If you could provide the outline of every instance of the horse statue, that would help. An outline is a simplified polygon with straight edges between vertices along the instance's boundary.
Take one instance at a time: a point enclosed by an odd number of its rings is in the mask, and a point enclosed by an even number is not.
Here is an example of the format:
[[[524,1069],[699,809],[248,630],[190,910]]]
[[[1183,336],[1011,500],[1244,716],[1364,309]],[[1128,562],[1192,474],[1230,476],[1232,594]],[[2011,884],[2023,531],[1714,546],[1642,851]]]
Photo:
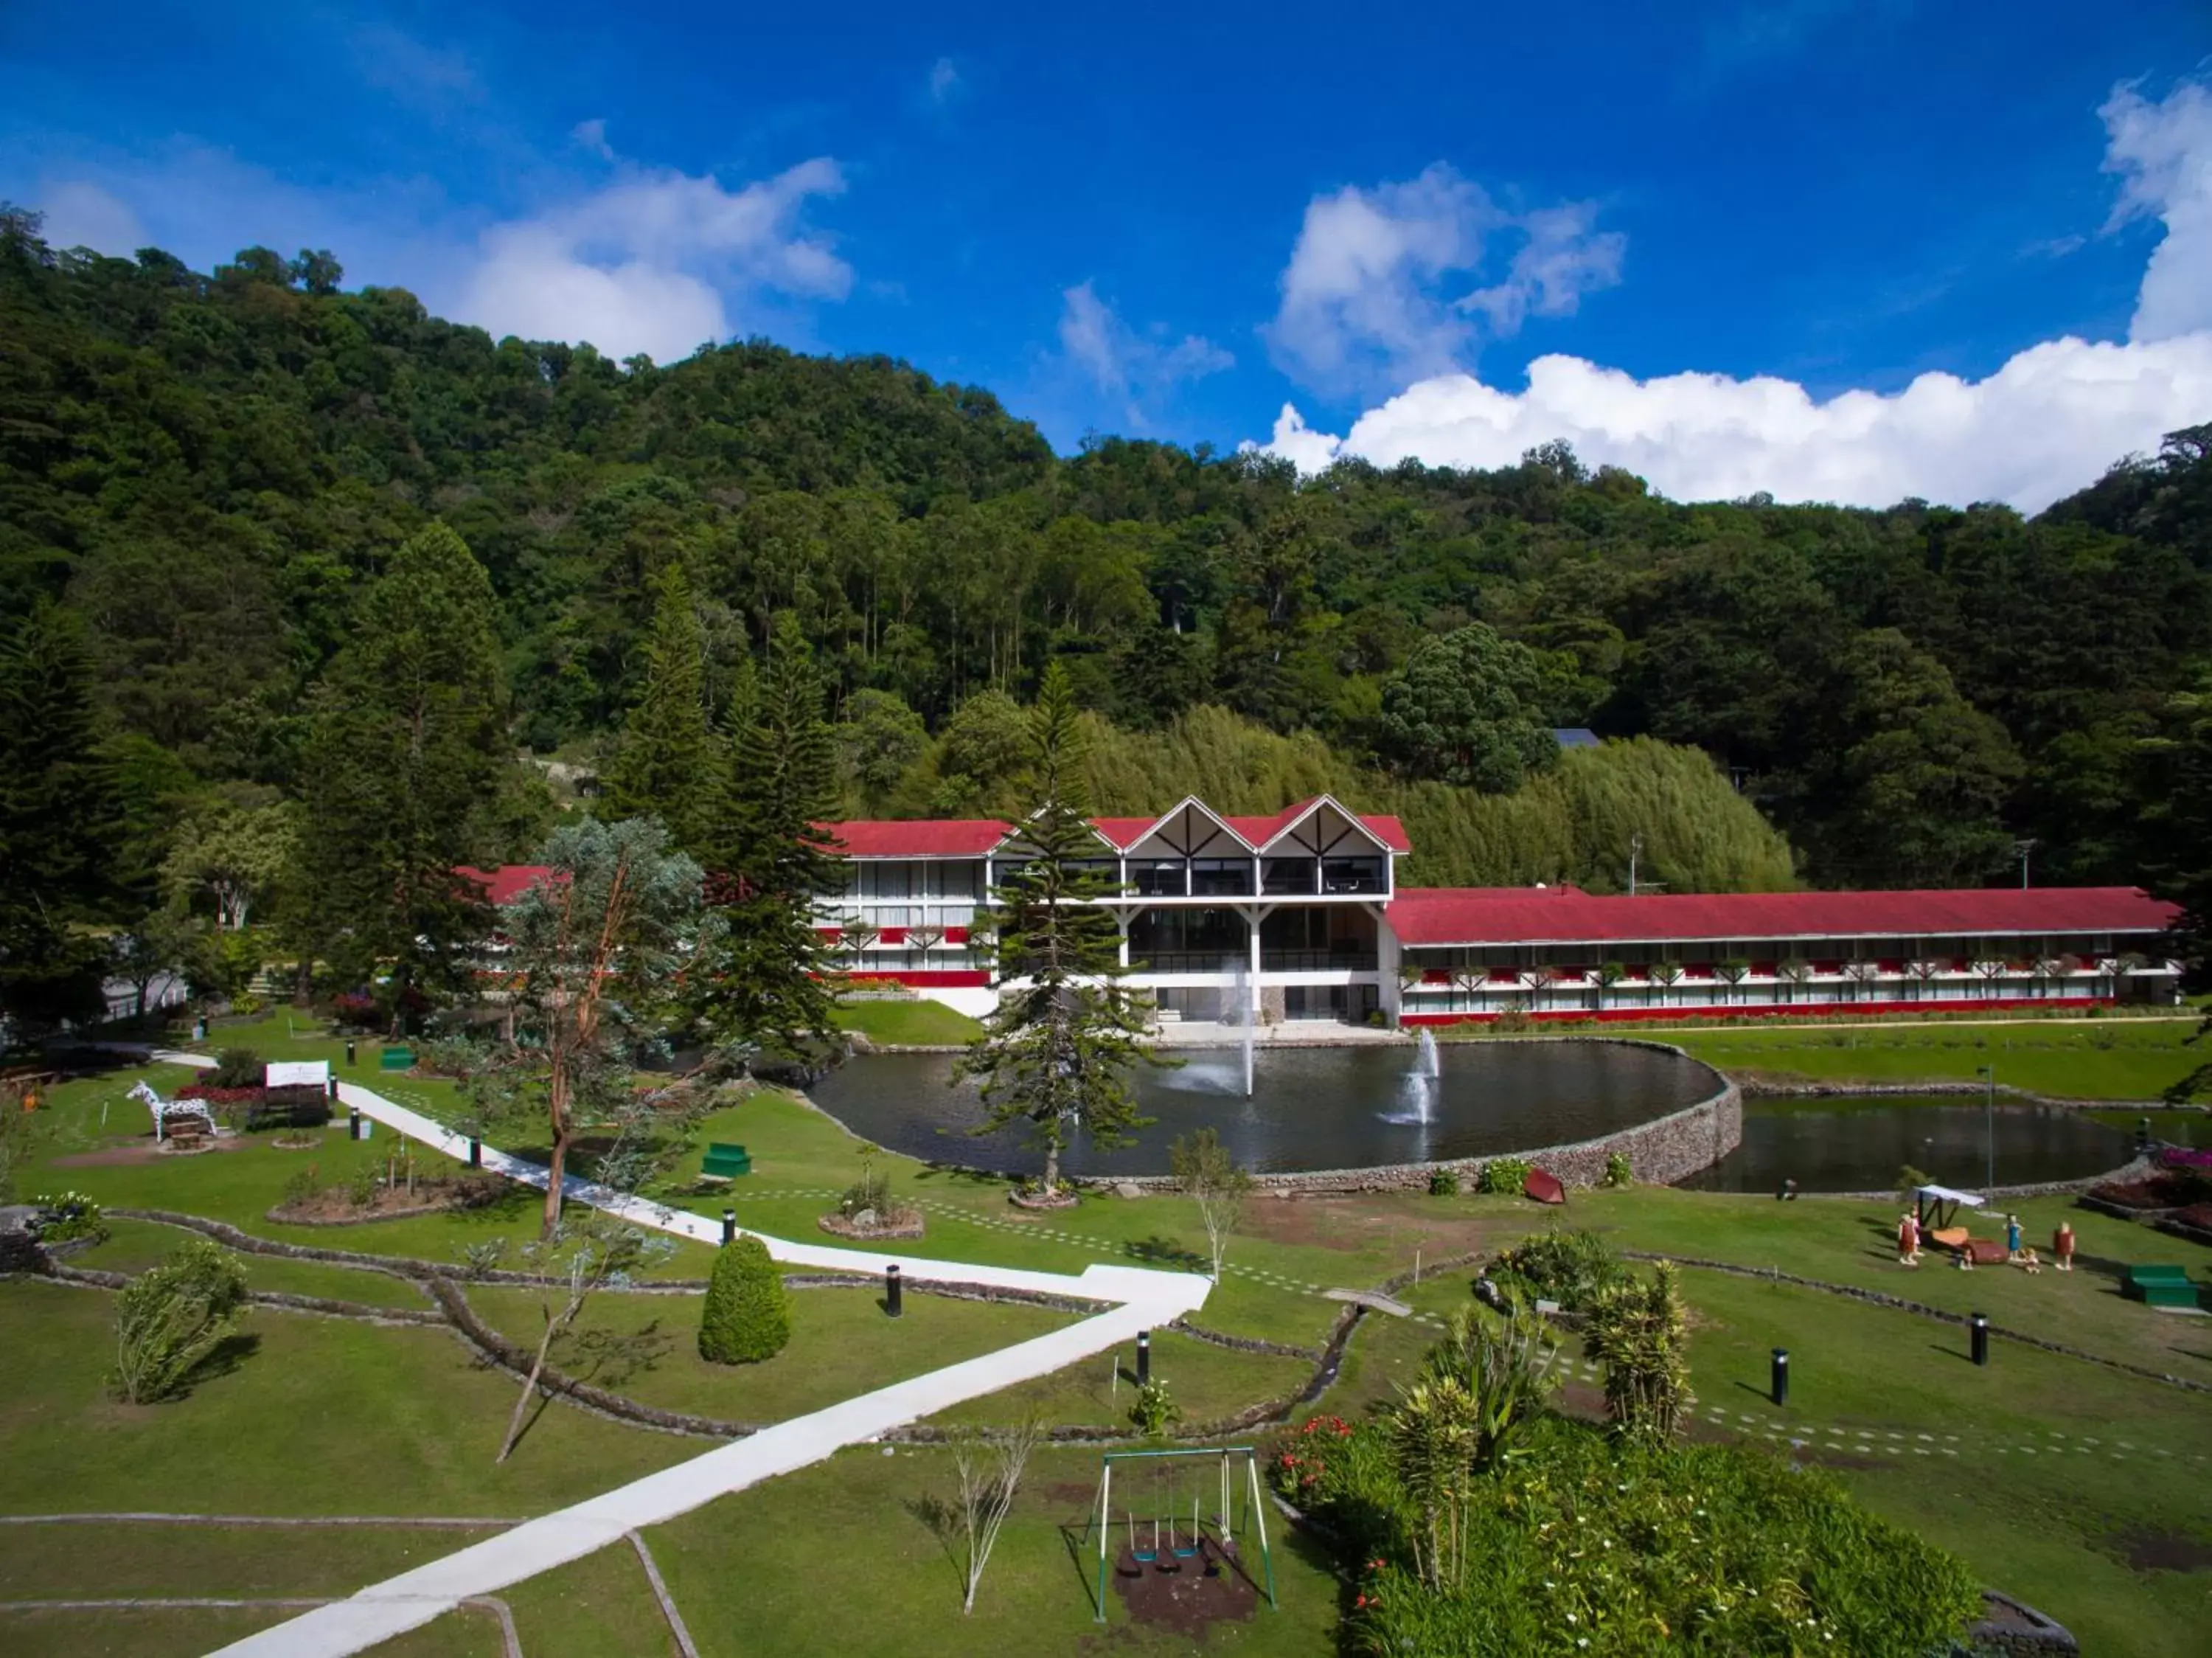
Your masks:
[[[127,1097],[144,1102],[153,1115],[157,1144],[167,1137],[172,1121],[198,1120],[204,1132],[211,1137],[217,1132],[212,1112],[204,1100],[180,1100],[164,1101],[148,1082],[141,1080],[130,1090]]]

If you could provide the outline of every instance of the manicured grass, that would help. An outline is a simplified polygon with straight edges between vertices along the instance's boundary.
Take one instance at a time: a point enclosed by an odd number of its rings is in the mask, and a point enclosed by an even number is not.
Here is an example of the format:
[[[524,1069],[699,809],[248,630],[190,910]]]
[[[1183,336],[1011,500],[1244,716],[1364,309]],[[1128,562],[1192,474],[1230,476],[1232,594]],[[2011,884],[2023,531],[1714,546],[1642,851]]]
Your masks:
[[[106,1292],[39,1282],[0,1282],[0,1328],[8,1332],[9,1370],[0,1405],[0,1503],[14,1513],[134,1509],[264,1515],[393,1514],[525,1516],[563,1505],[697,1453],[696,1442],[629,1429],[571,1409],[547,1407],[506,1465],[493,1462],[518,1384],[479,1365],[451,1333],[256,1310],[244,1326],[254,1344],[229,1373],[204,1379],[185,1399],[154,1406],[125,1406],[108,1400],[102,1379],[112,1355],[112,1296]]]
[[[137,1658],[196,1658],[299,1613],[278,1609],[196,1608],[0,1612],[0,1640],[11,1658],[81,1658],[89,1651]],[[486,1650],[486,1658],[494,1658],[501,1649],[495,1646]]]
[[[589,1301],[573,1335],[556,1344],[555,1362],[574,1373],[659,1408],[741,1423],[771,1423],[1060,1328],[1079,1316],[1036,1307],[961,1301],[916,1292],[907,1295],[900,1320],[886,1318],[873,1289],[811,1289],[791,1292],[792,1340],[781,1354],[759,1364],[725,1365],[708,1362],[696,1351],[702,1295],[600,1293]],[[532,1291],[474,1286],[466,1293],[481,1317],[518,1343],[534,1345],[543,1329],[540,1296]],[[610,1361],[595,1375],[592,1354],[626,1351],[647,1359],[639,1368]]]
[[[414,1568],[496,1533],[495,1529],[230,1527],[163,1523],[88,1523],[8,1527],[0,1556],[0,1599],[346,1596],[368,1583]]]
[[[1862,1024],[1825,1029],[1686,1029],[1650,1033],[1733,1075],[1881,1083],[1978,1081],[1978,1067],[1990,1066],[1999,1084],[2057,1098],[2152,1100],[2205,1059],[2203,1048],[2185,1045],[2200,1022],[2191,1016],[2170,1019],[2115,1018],[2067,1022],[2034,1020],[2008,1023]]]
[[[1261,1401],[1287,1398],[1304,1386],[1315,1367],[1305,1360],[1233,1352],[1164,1328],[1152,1334],[1152,1375],[1166,1387],[1191,1427],[1226,1418]],[[1007,1424],[1032,1413],[1047,1423],[1133,1432],[1127,1413],[1134,1398],[1136,1356],[1133,1341],[1115,1352],[1098,1354],[1073,1367],[956,1406],[933,1421],[948,1424]]]
[[[252,1289],[320,1297],[372,1307],[422,1310],[432,1305],[423,1292],[410,1280],[381,1271],[238,1252]],[[109,1219],[110,1239],[68,1259],[70,1265],[134,1274],[160,1263],[184,1241],[202,1235],[181,1228],[125,1219]]]
[[[868,998],[841,1003],[836,1015],[839,1028],[860,1033],[878,1045],[944,1045],[966,1044],[981,1033],[981,1023],[939,1003],[923,999]]]
[[[1268,1518],[1281,1610],[1261,1603],[1246,1622],[1213,1625],[1201,1649],[1189,1637],[1132,1624],[1109,1583],[1107,1627],[1093,1623],[1097,1556],[1085,1551],[1101,1464],[1097,1451],[1042,1448],[1032,1459],[1011,1518],[984,1576],[973,1616],[963,1617],[958,1568],[922,1518],[926,1503],[955,1495],[949,1454],[935,1448],[863,1447],[648,1531],[647,1539],[703,1654],[742,1658],[762,1653],[835,1653],[848,1658],[957,1658],[974,1654],[1243,1654],[1262,1657],[1333,1654],[1339,1586],[1316,1551]],[[1186,1514],[1194,1485],[1169,1478],[1156,1490],[1117,1480],[1131,1506],[1150,1516],[1149,1499]]]

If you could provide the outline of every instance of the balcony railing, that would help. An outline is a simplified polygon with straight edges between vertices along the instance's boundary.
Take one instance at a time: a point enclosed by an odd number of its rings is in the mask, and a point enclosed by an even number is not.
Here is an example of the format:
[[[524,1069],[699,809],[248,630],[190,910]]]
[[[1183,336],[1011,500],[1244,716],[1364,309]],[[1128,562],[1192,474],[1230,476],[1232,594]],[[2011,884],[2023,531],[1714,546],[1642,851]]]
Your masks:
[[[1261,962],[1263,971],[1281,972],[1374,972],[1378,966],[1377,953],[1371,950],[1340,951],[1330,949],[1262,949]]]
[[[1248,964],[1249,958],[1241,952],[1157,950],[1145,953],[1133,948],[1130,960],[1131,971],[1159,974],[1228,974]]]

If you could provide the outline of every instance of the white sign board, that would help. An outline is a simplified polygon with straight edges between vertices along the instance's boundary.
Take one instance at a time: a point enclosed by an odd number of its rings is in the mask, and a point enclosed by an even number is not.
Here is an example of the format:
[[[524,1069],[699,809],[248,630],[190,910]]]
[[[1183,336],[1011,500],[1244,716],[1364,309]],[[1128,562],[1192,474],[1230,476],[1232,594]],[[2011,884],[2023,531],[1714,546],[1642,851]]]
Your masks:
[[[268,1088],[312,1087],[327,1090],[330,1076],[330,1067],[327,1061],[300,1061],[296,1062],[271,1062],[265,1066],[264,1082]]]

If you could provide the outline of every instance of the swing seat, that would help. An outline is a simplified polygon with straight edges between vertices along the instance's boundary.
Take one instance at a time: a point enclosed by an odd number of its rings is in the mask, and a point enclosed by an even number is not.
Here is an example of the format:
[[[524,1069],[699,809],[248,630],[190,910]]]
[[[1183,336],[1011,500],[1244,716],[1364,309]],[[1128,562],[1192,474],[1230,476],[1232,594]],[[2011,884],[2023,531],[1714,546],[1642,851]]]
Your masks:
[[[1171,1551],[1164,1551],[1153,1563],[1156,1570],[1164,1574],[1179,1573],[1182,1569],[1181,1562]]]
[[[1140,1577],[1151,1558],[1150,1555],[1125,1548],[1121,1552],[1117,1562],[1117,1574],[1126,1578]]]

